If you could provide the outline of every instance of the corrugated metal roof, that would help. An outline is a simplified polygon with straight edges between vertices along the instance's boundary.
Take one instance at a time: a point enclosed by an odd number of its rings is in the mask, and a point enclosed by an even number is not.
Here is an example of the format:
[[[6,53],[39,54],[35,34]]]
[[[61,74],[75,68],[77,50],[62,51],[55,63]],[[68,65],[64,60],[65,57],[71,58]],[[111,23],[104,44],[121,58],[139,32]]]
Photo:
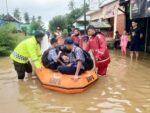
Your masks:
[[[101,9],[96,9],[98,10],[90,10],[85,14],[88,16],[94,13],[101,11]]]
[[[14,21],[18,23],[23,23],[10,14],[8,14],[4,16],[3,19],[3,20],[8,21]]]
[[[110,28],[111,27],[110,23],[103,21],[99,22],[90,22],[90,25],[94,26],[96,28]]]
[[[82,21],[84,21],[84,15],[83,15],[76,20],[77,22]],[[88,16],[86,16],[86,21],[90,21],[90,17]]]

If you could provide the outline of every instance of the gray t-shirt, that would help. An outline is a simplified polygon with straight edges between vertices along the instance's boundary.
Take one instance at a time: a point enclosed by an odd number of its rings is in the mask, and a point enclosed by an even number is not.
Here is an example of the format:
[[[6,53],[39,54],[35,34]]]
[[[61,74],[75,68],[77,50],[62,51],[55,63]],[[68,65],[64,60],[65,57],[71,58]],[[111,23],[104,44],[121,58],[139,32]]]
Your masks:
[[[58,56],[56,49],[57,48],[51,48],[49,51],[48,56],[48,60],[51,61],[57,62]]]
[[[70,63],[74,64],[76,67],[77,64],[78,59],[79,60],[83,62],[82,63],[83,63],[85,62],[85,59],[84,54],[82,49],[74,45],[72,51],[68,56],[69,56],[69,59]],[[82,65],[82,69],[84,69],[84,68],[83,64]]]

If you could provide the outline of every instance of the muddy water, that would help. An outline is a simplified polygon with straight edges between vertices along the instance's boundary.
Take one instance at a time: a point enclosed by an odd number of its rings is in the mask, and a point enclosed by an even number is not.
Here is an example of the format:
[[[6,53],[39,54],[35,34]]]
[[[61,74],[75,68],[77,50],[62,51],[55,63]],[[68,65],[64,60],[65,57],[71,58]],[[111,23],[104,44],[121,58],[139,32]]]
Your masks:
[[[45,89],[42,87],[37,78],[26,77],[24,82],[19,80],[18,82],[17,77],[12,65],[11,61],[7,58],[0,58],[0,113],[150,113],[150,56],[142,54],[140,61],[136,62],[135,61],[131,62],[129,58],[122,57],[118,51],[111,51],[112,62],[109,67],[107,77],[100,77],[96,84],[83,93],[77,94],[65,94]]]

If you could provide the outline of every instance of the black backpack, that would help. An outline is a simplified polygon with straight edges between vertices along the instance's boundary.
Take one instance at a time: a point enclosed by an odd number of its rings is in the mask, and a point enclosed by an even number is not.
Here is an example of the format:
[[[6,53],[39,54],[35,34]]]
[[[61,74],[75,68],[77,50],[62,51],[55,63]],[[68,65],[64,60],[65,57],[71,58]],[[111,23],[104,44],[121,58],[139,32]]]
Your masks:
[[[86,70],[91,70],[94,66],[94,64],[90,54],[87,52],[83,50],[83,53],[85,58],[85,62],[83,64]]]
[[[94,64],[90,54],[81,48],[79,49],[82,49],[85,59],[85,62],[83,64],[85,68],[85,70],[91,70],[94,66]],[[73,52],[75,59],[76,57],[76,56],[74,52]]]
[[[50,48],[48,49],[43,53],[42,58],[42,62],[43,66],[47,68],[54,63],[56,62],[52,61],[49,61],[48,59],[48,55],[50,50],[54,48]],[[56,50],[57,54],[59,50],[57,48]]]
[[[49,50],[52,48],[47,49],[43,54],[42,57],[42,63],[44,67],[48,68],[49,67],[49,63],[48,56]]]

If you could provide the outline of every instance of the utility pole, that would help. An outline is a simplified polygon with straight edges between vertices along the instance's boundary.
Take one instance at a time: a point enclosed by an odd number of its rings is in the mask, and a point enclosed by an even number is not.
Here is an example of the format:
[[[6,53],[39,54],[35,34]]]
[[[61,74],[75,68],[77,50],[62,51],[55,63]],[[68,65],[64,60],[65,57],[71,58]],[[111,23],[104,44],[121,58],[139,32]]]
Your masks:
[[[86,35],[86,0],[84,0],[84,32]]]
[[[6,1],[6,9],[8,15],[8,4],[7,0]]]

